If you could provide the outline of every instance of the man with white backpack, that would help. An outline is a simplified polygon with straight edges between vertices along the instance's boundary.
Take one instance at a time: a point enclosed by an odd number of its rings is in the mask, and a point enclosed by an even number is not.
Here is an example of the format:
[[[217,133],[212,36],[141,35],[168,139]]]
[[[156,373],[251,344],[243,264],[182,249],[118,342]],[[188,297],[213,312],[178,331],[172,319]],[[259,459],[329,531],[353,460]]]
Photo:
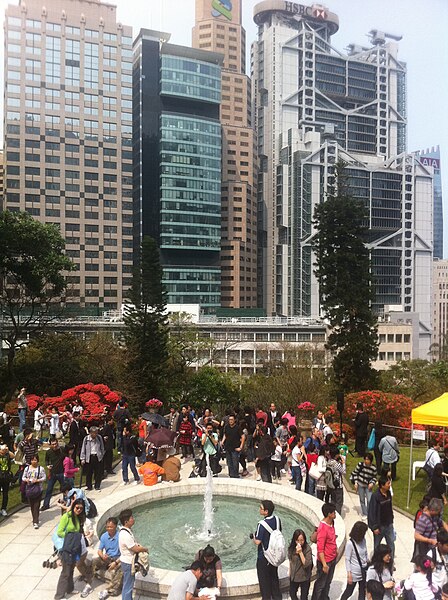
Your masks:
[[[286,545],[285,540],[281,531],[281,522],[279,518],[273,515],[275,506],[271,500],[263,500],[260,504],[260,514],[263,518],[258,524],[255,537],[251,534],[254,542],[258,547],[257,568],[257,573],[262,600],[281,600],[282,596],[279,585],[278,570],[278,566],[283,563],[286,558]]]

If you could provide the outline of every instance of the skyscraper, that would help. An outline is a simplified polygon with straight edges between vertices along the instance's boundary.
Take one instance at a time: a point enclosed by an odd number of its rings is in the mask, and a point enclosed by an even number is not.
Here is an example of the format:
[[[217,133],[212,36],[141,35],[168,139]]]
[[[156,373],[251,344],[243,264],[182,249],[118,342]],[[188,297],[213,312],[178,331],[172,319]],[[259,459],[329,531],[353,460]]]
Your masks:
[[[152,236],[159,245],[163,279],[170,304],[200,304],[205,312],[213,312],[220,304],[221,273],[219,259],[220,250],[221,190],[221,127],[219,121],[219,108],[221,97],[221,54],[169,44],[169,34],[142,29],[134,44],[134,167],[135,244],[139,245],[143,235]]]
[[[437,147],[423,151],[418,152],[417,155],[422,165],[432,170],[434,175],[433,183],[434,197],[433,212],[434,234],[434,248],[433,253],[434,259],[443,259],[443,207],[442,188],[441,165],[440,149],[438,145]]]
[[[242,26],[241,8],[242,0],[196,0],[196,15],[193,33],[193,47],[223,54],[222,82],[222,94],[220,116],[223,132],[221,206],[221,306],[233,308],[251,308],[256,306],[257,272],[257,237],[256,170],[254,140],[251,111],[251,87],[249,78],[245,75],[245,61],[246,43],[245,32]]]
[[[317,316],[320,312],[319,291],[313,268],[314,258],[312,247],[314,206],[323,200],[336,163],[340,158],[347,163],[347,171],[353,195],[363,200],[369,215],[367,244],[371,251],[375,296],[374,309],[380,314],[387,305],[401,306],[405,312],[418,312],[425,328],[430,330],[431,316],[432,205],[432,184],[427,172],[413,156],[406,153],[406,66],[398,58],[398,37],[378,31],[370,31],[371,44],[367,47],[351,44],[346,55],[333,47],[331,37],[339,28],[338,16],[320,5],[309,6],[278,0],[267,0],[255,5],[254,18],[258,28],[258,39],[253,48],[253,85],[257,92],[255,103],[261,171],[259,179],[259,230],[263,302],[269,314]]]
[[[78,266],[77,273],[70,275],[66,304],[87,313],[119,308],[130,282],[132,258],[132,28],[117,23],[115,6],[95,0],[28,0],[9,5],[6,11],[5,30],[5,103],[4,108],[5,194],[3,207],[12,211],[25,210],[42,222],[57,224],[66,240],[68,254]]]

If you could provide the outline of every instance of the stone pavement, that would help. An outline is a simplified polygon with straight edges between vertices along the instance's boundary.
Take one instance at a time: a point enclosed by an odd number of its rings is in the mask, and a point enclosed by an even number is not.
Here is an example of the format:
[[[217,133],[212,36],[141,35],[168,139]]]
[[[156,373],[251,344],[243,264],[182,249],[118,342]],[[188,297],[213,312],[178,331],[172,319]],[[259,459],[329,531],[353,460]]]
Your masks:
[[[30,510],[25,508],[5,518],[0,518],[0,600],[52,600],[61,569],[46,569],[42,567],[42,562],[50,557],[52,550],[51,536],[60,516],[60,509],[54,505],[57,497],[54,497],[51,508],[41,514],[41,526],[37,531],[32,528]],[[411,519],[395,511],[395,527],[397,532],[396,549],[396,581],[404,578],[413,570],[410,563],[413,547],[413,524]],[[348,535],[354,522],[360,519],[359,505],[357,496],[345,490],[344,511],[343,517]],[[103,482],[101,492],[93,491],[88,493],[93,500],[105,494],[112,495],[118,490],[124,491],[121,487],[121,471],[117,465],[115,476],[110,476]],[[337,566],[330,592],[330,600],[337,600],[345,588],[346,577],[345,562],[342,558]],[[107,586],[95,579],[94,591],[88,598],[97,598],[99,592]],[[182,475],[185,479],[190,474],[192,463],[187,461],[182,467]],[[290,486],[292,495],[298,493],[289,483],[287,475],[283,475],[281,485]],[[369,555],[373,547],[372,534],[367,532]],[[134,594],[134,600],[152,600],[147,596]],[[250,478],[255,478],[254,467],[249,464]],[[82,590],[84,584],[80,582],[75,585],[77,590]],[[354,592],[353,600],[357,600],[357,591]],[[226,476],[226,468],[220,476]],[[254,566],[256,557],[254,552]]]

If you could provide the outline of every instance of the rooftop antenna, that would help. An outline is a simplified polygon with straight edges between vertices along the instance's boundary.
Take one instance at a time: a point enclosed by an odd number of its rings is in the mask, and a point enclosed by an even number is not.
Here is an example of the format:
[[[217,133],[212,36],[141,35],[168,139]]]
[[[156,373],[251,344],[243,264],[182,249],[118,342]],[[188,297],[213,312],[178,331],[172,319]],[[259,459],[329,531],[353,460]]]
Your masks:
[[[371,44],[376,46],[380,45],[384,45],[386,43],[386,39],[391,39],[395,41],[402,41],[402,35],[397,35],[376,29],[373,29],[367,34],[370,39]]]

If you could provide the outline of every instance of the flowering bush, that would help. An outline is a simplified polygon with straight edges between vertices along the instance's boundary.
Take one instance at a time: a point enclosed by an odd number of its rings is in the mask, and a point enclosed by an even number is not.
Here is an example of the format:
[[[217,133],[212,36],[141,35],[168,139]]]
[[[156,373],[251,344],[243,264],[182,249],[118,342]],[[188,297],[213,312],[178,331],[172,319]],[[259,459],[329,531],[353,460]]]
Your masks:
[[[303,402],[297,406],[297,410],[305,411],[308,412],[312,412],[315,410],[316,406],[312,403],[308,401],[304,401],[306,402]]]
[[[156,398],[152,398],[145,403],[145,406],[148,408],[152,408],[156,409],[161,408],[163,403],[158,399]]]
[[[44,395],[40,397],[33,394],[27,395],[29,410],[33,411],[38,407],[45,413],[50,412],[53,407],[57,408],[60,413],[64,412],[69,404],[73,403],[76,399],[83,408],[83,419],[92,424],[100,422],[101,416],[107,407],[112,413],[121,397],[119,392],[113,391],[107,386],[102,384],[85,383],[63,391],[60,396],[55,397],[51,397]],[[17,399],[6,405],[6,411],[10,414],[17,414]]]
[[[363,404],[364,411],[368,413],[370,421],[378,421],[386,425],[400,426],[400,423],[403,419],[410,418],[412,409],[414,406],[412,399],[401,394],[386,393],[381,391],[365,391],[349,394],[345,398],[345,403],[344,420],[347,422],[352,422],[356,415],[356,404],[359,402]],[[336,419],[336,405],[332,404],[327,409],[326,414]]]

